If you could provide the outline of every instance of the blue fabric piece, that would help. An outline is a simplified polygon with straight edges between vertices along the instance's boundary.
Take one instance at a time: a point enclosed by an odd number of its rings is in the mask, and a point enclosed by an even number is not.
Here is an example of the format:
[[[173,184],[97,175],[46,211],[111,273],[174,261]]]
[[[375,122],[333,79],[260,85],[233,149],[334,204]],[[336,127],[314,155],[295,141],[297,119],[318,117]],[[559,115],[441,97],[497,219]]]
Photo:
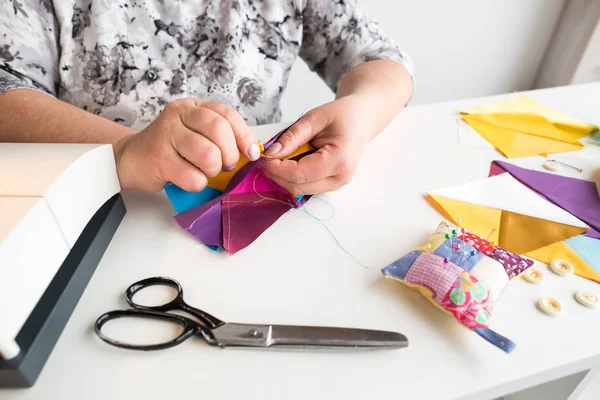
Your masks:
[[[222,250],[222,248],[218,246],[208,245],[206,245],[209,249],[215,252],[219,252],[218,251]]]
[[[205,189],[200,192],[195,193],[186,191],[173,184],[169,183],[164,188],[166,195],[177,213],[179,214],[206,203],[216,198],[222,194],[222,192],[207,186]]]
[[[494,345],[509,354],[516,346],[516,344],[510,340],[500,335],[492,330],[488,328],[484,328],[480,327],[473,330],[480,336],[490,343]]]
[[[591,238],[586,236],[580,235],[565,240],[565,243],[573,250],[588,264],[598,273],[600,274],[600,239]]]
[[[484,255],[468,243],[456,237],[449,237],[439,248],[435,250],[434,254],[447,259],[464,270],[468,272],[484,257]],[[457,243],[460,247],[457,252],[453,247]],[[468,255],[463,255],[461,251],[466,251]],[[472,250],[475,255],[470,255]]]
[[[404,280],[405,277],[408,271],[415,261],[422,253],[421,251],[412,251],[394,262],[383,269],[382,272],[385,275],[395,278]]]

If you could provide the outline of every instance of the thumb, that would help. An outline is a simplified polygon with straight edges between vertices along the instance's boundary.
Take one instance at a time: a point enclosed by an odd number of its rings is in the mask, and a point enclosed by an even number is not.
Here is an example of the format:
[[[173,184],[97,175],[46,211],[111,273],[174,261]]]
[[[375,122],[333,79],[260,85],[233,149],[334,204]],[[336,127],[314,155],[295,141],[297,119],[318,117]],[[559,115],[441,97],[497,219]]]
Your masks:
[[[310,111],[294,124],[284,133],[280,137],[275,143],[273,143],[265,153],[266,155],[281,158],[286,157],[294,153],[297,149],[310,141],[329,125],[329,119],[327,113],[320,107]]]

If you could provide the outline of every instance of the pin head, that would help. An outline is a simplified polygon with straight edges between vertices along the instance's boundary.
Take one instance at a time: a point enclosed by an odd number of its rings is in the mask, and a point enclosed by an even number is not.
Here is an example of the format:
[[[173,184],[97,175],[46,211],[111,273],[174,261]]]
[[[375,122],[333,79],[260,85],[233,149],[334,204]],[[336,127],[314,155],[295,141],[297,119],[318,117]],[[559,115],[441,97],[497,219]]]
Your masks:
[[[491,242],[492,246],[497,246],[497,243],[494,241]]]
[[[459,250],[460,246],[459,244],[456,244],[453,246],[455,250]]]
[[[449,234],[445,234],[445,238],[448,239],[450,238]]]
[[[446,258],[444,258],[444,264],[448,264],[449,260]]]
[[[474,250],[473,252],[472,250],[470,253],[471,256],[474,256],[475,254]]]
[[[456,230],[452,230],[452,234],[455,235],[457,234],[457,231]]]

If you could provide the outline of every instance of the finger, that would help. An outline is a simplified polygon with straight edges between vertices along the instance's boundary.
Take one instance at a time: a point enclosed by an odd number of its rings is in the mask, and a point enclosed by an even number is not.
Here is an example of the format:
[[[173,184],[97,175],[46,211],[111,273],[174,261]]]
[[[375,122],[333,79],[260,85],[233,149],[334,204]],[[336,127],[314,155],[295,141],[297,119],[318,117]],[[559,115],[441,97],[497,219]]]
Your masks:
[[[176,154],[164,167],[163,177],[165,181],[170,182],[189,192],[200,192],[207,186],[207,177],[197,168],[189,162]]]
[[[293,125],[284,133],[280,137],[268,150],[266,154],[274,157],[283,158],[288,156],[295,152],[298,148],[307,143],[318,134],[329,126],[330,122],[326,113],[317,108],[309,112]]]
[[[212,110],[204,107],[190,107],[181,116],[181,121],[188,130],[196,133],[196,137],[202,135],[217,146],[220,152],[220,163],[225,171],[229,171],[233,170],[239,160],[239,155],[234,134],[230,123],[220,115]],[[192,158],[184,157],[196,165],[197,160],[194,154],[191,154]],[[191,138],[187,137],[183,140],[190,140]],[[195,148],[196,151],[201,149]]]
[[[249,160],[254,161],[260,157],[260,151],[257,140],[255,139],[254,135],[246,123],[243,117],[235,110],[222,103],[213,101],[203,102],[203,106],[212,110],[220,115],[227,120],[232,128],[239,151],[241,153]]]
[[[215,177],[222,169],[222,153],[219,147],[206,137],[188,129],[183,129],[175,135],[173,146],[180,156],[187,160],[197,168],[207,177]]]
[[[277,177],[273,177],[272,180],[280,186],[294,195],[310,195],[322,193],[337,189],[342,186],[336,177],[326,177],[326,178],[311,182],[302,184],[298,184],[283,180]]]
[[[266,160],[261,163],[261,167],[266,175],[271,178],[277,178],[295,184],[304,184],[324,179],[330,176],[336,175],[335,167],[337,163],[333,154],[327,145],[317,151],[304,157],[297,161],[293,160],[277,160],[279,159]]]

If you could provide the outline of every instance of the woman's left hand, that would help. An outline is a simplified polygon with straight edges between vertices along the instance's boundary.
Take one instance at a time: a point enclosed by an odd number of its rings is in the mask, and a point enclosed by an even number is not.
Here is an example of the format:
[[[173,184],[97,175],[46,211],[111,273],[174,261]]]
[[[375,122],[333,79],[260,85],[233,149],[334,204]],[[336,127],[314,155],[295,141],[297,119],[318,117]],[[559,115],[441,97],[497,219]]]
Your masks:
[[[286,132],[268,149],[267,154],[279,159],[264,160],[260,162],[265,175],[287,190],[297,195],[309,195],[335,190],[350,182],[361,158],[370,140],[377,134],[374,130],[373,117],[368,107],[369,101],[358,95],[348,95],[314,109],[307,113]],[[278,160],[290,155],[300,147],[309,142],[317,149],[315,153],[305,156],[298,160]]]

